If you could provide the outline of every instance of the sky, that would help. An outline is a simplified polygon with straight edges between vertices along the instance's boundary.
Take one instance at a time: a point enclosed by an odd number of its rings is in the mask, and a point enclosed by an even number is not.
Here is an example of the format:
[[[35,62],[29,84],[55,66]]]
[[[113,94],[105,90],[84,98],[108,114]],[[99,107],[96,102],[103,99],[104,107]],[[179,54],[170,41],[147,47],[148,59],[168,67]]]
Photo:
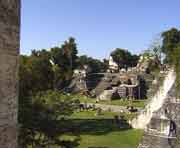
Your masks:
[[[180,28],[180,0],[22,0],[21,19],[21,54],[30,54],[32,49],[49,49],[55,46],[61,46],[61,44],[71,36],[75,38],[78,47],[79,55],[88,54],[86,55],[101,59],[107,58],[112,50],[116,48],[120,48],[127,49],[134,54],[138,54],[149,47],[152,42],[164,31],[173,27]]]

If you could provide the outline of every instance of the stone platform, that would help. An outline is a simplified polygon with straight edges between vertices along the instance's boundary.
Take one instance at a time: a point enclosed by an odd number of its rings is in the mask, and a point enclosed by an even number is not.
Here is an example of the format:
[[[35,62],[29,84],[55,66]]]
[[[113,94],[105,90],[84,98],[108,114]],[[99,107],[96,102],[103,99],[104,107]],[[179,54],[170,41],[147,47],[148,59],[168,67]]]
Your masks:
[[[153,113],[153,118],[152,118],[150,123],[144,133],[143,139],[142,139],[141,143],[138,148],[180,148],[180,101],[175,99],[175,86],[173,86],[173,88],[169,91],[168,96],[165,103],[163,105],[158,111]]]

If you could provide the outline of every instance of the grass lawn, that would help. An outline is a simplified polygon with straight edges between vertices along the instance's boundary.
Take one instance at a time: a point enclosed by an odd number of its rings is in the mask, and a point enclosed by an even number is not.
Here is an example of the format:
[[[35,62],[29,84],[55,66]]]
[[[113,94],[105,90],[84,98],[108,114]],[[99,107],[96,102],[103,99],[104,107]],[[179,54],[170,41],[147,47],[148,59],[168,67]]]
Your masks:
[[[98,116],[94,115],[96,114],[96,111],[82,111],[80,112],[74,112],[71,116],[70,118],[73,119],[113,119],[115,115],[119,115],[117,116],[123,115],[127,121],[128,120],[129,120],[133,118],[138,114],[134,113],[128,114],[123,113],[107,112],[103,112],[99,115]]]
[[[81,135],[81,140],[80,144],[78,148],[88,148],[92,147],[97,148],[95,147],[104,148],[137,148],[138,145],[141,139],[142,133],[142,131],[141,130],[129,129],[128,130],[113,132],[108,133],[104,135]]]
[[[128,123],[127,122],[123,123],[122,122],[121,128],[116,124],[114,118],[113,120],[114,115],[119,115],[119,113],[103,112],[102,115],[96,116],[95,115],[95,111],[84,111],[82,112],[77,112],[73,114],[70,118],[72,123],[70,124],[72,129],[73,129],[79,134],[80,140],[78,148],[137,148],[138,145],[142,137],[143,132],[144,131],[140,130],[131,129]],[[126,120],[130,117],[129,116],[124,114]],[[73,136],[70,133],[69,137]],[[66,140],[68,136],[66,134]]]
[[[98,102],[101,104],[116,105],[123,106],[127,106],[131,104],[129,100],[121,100],[117,99],[116,101],[115,99],[113,100],[109,101],[111,100],[103,101],[105,100]],[[94,98],[89,98],[85,96],[77,95],[78,96],[74,96],[77,97],[80,101],[80,102],[95,103],[96,101],[96,99]],[[134,100],[136,101],[132,101],[132,105],[135,107],[144,108],[146,104],[146,100]]]

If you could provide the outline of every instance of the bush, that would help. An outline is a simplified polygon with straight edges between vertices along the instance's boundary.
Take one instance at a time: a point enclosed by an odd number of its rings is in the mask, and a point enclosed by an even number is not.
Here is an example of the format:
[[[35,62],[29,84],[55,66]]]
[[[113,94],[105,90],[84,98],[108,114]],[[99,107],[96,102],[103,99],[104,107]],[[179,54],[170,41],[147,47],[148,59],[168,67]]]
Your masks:
[[[74,110],[78,107],[78,105],[77,101],[70,96],[61,94],[57,91],[44,91],[46,92],[42,92],[38,93],[35,97],[32,97],[32,103],[27,106],[26,104],[26,109],[20,111],[23,111],[24,116],[20,116],[20,119],[19,119],[21,127],[20,126],[19,141],[19,145],[23,146],[23,148],[36,147],[44,147],[42,148],[51,147],[56,147],[61,146],[65,144],[65,148],[67,147],[68,143],[68,141],[64,142],[61,138],[61,136],[67,132],[66,128],[67,126],[67,121],[65,125],[64,119],[68,116],[72,114]],[[77,145],[77,140],[75,140],[73,145]],[[69,141],[69,145],[72,145],[73,141]],[[68,132],[70,132],[69,129]]]

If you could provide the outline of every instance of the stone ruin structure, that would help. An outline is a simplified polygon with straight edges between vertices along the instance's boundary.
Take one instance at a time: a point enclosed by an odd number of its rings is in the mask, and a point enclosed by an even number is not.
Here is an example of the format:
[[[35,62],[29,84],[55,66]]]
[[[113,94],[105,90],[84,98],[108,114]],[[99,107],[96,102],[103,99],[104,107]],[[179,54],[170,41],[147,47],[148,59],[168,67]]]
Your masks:
[[[112,56],[110,56],[109,59],[109,67],[108,72],[117,72],[119,69],[119,67],[117,63],[113,60]]]
[[[17,105],[18,95],[18,57],[19,51],[20,17],[20,0],[0,0],[0,148],[17,148],[17,113],[18,103]]]
[[[150,74],[149,67],[153,65],[158,66],[159,68],[160,64],[154,55],[144,55],[142,56],[141,56],[138,63],[136,67],[130,67],[126,69],[122,68],[123,69],[119,69],[118,64],[113,60],[112,56],[110,56],[109,61],[109,67],[106,73],[92,73],[85,68],[81,69],[77,69],[74,71],[74,75],[71,83],[68,88],[69,92],[74,93],[85,92],[85,94],[87,94],[97,98],[97,99],[104,100],[116,98],[117,99],[123,99],[127,98],[134,99],[143,99],[147,98],[147,94],[148,86],[153,85],[148,82],[150,81],[145,79],[146,75]]]
[[[88,91],[86,83],[86,79],[87,75],[90,70],[88,67],[89,66],[84,66],[83,68],[75,69],[74,71],[72,80],[70,84],[67,89],[69,91],[72,93],[73,93],[83,92],[81,91],[86,92]]]
[[[137,71],[145,72],[146,72],[146,73],[150,71],[150,69],[149,68],[153,66],[158,67],[162,66],[161,65],[161,63],[157,57],[151,54],[147,55],[141,55],[137,65],[136,68],[139,70]]]
[[[143,95],[145,94],[143,88],[144,90],[141,79],[143,78],[140,75],[129,72],[121,73],[87,73],[83,70],[80,71],[76,71],[70,85],[69,85],[68,89],[69,89],[71,93],[75,93],[84,92],[87,94],[100,100],[115,99],[127,99],[125,98],[134,99],[138,99],[145,98]]]
[[[168,93],[166,100],[163,104],[161,108],[153,113],[153,115],[150,121],[150,122],[145,129],[144,133],[143,138],[138,148],[180,148],[180,100],[175,97],[176,92],[175,87],[175,85],[173,85],[173,86]]]
[[[134,99],[139,99],[141,98],[140,93],[140,88],[139,79],[137,75],[131,74],[115,74],[107,73],[103,78],[103,80],[98,84],[96,88],[92,90],[92,93],[95,93],[95,95],[98,99],[102,100],[113,99],[127,99],[125,98]]]

